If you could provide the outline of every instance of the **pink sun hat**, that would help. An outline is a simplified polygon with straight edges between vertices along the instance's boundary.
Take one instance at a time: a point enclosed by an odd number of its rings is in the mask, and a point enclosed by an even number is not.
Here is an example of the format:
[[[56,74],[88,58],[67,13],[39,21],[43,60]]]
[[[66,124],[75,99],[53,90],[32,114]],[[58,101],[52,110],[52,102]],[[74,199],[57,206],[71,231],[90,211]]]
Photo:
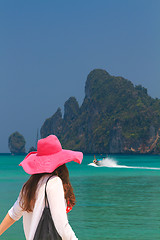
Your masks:
[[[81,164],[83,157],[83,153],[81,152],[69,150],[62,149],[61,143],[55,135],[49,135],[48,137],[39,140],[37,146],[37,152],[30,152],[18,166],[22,166],[25,172],[32,175],[32,174],[45,173],[51,173],[58,167],[64,164],[69,162],[74,161],[80,164]]]

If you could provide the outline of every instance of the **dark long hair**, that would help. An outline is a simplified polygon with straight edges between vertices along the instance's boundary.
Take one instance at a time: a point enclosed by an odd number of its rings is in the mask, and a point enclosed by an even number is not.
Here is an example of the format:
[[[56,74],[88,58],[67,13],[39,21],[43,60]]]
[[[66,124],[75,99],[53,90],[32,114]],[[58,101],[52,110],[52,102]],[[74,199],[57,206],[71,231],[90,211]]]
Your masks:
[[[35,204],[36,198],[36,191],[38,183],[42,176],[46,175],[48,173],[43,173],[39,174],[33,174],[29,179],[23,186],[20,195],[20,205],[24,211],[31,212],[32,212]],[[71,207],[73,207],[74,206],[76,201],[72,186],[70,182],[68,169],[67,168],[65,164],[64,164],[60,166],[50,174],[52,175],[56,175],[61,178],[63,185],[65,198],[68,206]]]

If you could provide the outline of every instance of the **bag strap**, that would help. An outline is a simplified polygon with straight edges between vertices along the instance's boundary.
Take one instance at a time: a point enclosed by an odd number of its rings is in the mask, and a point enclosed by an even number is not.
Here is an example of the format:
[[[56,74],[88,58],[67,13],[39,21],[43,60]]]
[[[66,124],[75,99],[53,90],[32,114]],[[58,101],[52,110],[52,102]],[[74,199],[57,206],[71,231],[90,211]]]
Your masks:
[[[48,201],[46,188],[47,186],[47,184],[50,178],[54,176],[52,174],[47,180],[45,186],[45,207],[47,207],[48,206],[49,208],[49,202]]]

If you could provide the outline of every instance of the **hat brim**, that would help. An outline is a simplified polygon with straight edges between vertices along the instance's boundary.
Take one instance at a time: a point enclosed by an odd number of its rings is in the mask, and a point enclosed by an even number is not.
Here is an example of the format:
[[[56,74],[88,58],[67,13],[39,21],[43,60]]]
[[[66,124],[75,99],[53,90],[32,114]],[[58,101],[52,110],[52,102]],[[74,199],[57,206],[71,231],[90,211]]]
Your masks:
[[[19,165],[20,166],[22,166],[25,172],[31,175],[33,174],[44,173],[51,173],[58,167],[66,163],[73,161],[78,163],[81,164],[83,158],[83,154],[82,152],[67,150],[63,149],[59,152],[54,154],[48,155],[39,156],[38,157],[37,152],[32,152],[28,154],[25,158]]]

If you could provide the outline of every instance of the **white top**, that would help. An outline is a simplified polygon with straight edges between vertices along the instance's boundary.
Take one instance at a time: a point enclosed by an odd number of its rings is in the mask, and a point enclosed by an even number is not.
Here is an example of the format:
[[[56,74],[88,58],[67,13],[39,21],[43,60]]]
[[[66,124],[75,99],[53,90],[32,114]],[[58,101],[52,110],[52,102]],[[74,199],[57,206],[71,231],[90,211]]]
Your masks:
[[[68,220],[66,212],[66,202],[64,196],[64,191],[62,181],[59,177],[55,176],[51,177],[47,184],[47,188],[46,188],[48,200],[51,212],[52,217],[57,231],[63,240],[78,240],[68,222]],[[36,200],[33,212],[29,212],[23,211],[21,207],[19,205],[19,197],[13,206],[8,212],[11,218],[15,220],[16,221],[20,219],[22,215],[23,217],[23,224],[26,240],[33,240],[35,232],[43,211],[45,204],[45,184],[48,178],[48,175],[45,175],[45,176],[41,178],[38,184],[36,194]]]

